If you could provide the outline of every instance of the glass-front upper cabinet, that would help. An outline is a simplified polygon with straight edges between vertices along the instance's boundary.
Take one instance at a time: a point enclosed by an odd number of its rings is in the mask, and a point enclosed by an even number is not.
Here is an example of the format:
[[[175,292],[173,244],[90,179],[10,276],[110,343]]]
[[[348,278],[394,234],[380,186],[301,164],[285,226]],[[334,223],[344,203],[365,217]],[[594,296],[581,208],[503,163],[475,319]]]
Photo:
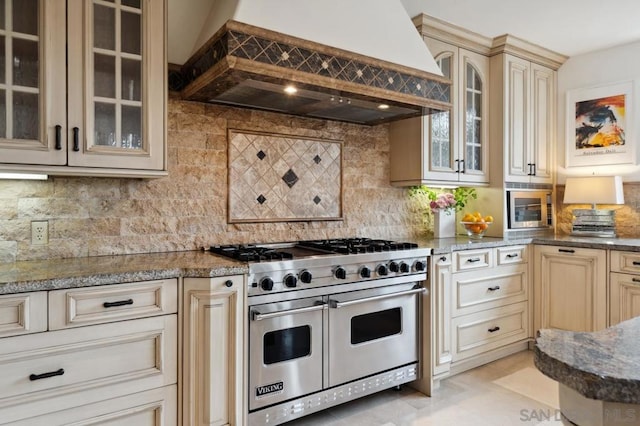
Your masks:
[[[69,165],[76,166],[163,170],[164,166],[164,157],[166,86],[166,73],[164,16],[165,0],[68,0],[69,25],[68,30],[69,54]]]
[[[65,0],[0,0],[0,163],[46,164],[61,165],[66,164],[66,148],[64,139],[66,119],[65,34]]]
[[[488,109],[488,83],[489,61],[487,57],[435,39],[427,39],[427,44],[444,76],[452,79],[452,110],[436,113],[428,116],[429,158],[429,179],[471,183],[488,183],[488,121],[486,113]]]

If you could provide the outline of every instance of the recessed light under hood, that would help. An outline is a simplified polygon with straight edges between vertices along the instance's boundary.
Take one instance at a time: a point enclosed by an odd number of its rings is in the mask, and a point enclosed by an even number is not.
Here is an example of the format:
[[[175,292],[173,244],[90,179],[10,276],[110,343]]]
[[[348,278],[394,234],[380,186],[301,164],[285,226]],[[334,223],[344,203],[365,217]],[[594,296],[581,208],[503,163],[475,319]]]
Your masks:
[[[246,23],[228,20],[200,47],[170,80],[171,89],[180,91],[184,99],[246,107],[318,118],[364,124],[377,124],[449,109],[451,98],[450,81],[434,73],[347,50]],[[434,62],[415,28],[411,28],[424,49],[421,53]],[[320,7],[330,7],[336,0],[321,0]],[[288,16],[284,9],[277,13],[287,19],[298,19],[298,16]],[[368,8],[379,2],[368,0],[362,4]],[[401,49],[407,44],[399,41],[396,48]],[[395,1],[383,0],[384,8]],[[279,0],[278,5],[286,4],[288,0]],[[247,0],[240,0],[241,6],[246,4]],[[406,16],[410,26],[412,21]]]

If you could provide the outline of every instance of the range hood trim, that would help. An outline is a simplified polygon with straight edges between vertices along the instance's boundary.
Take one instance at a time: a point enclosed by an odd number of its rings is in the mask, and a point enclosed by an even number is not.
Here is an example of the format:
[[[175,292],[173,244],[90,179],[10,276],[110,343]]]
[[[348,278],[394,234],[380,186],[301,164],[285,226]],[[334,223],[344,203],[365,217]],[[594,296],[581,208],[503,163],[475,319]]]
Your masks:
[[[451,110],[451,81],[441,76],[374,58],[369,57],[342,49],[324,45],[240,22],[229,20],[181,67],[182,78],[187,83],[181,93],[183,98],[215,103],[215,100],[209,99],[200,93],[215,83],[216,79],[234,72],[247,73],[254,75],[263,75],[273,79],[302,84],[312,88],[343,93],[347,96],[351,94],[376,102],[394,104],[405,107],[411,106],[416,112],[413,116],[423,115],[431,110]],[[361,64],[372,69],[398,76],[405,81],[405,87],[410,79],[414,82],[418,92],[427,94],[427,85],[438,98],[421,96],[397,89],[393,90],[287,67],[236,56],[237,46],[231,46],[235,41],[231,37],[239,35],[251,37],[293,49],[302,49],[312,54],[317,54],[352,63]],[[203,60],[211,66],[207,69],[198,69],[198,63]],[[215,50],[216,43],[222,43],[221,49]],[[390,121],[408,117],[404,116],[383,121]]]

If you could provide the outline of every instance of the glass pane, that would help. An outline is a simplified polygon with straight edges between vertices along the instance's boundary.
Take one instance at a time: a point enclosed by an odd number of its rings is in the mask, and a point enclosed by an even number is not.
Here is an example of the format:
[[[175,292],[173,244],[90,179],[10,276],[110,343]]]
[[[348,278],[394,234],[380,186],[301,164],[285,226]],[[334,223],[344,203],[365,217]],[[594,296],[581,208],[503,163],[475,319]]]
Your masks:
[[[481,117],[482,113],[481,106],[482,108],[482,94],[480,93],[475,93],[474,98],[474,102],[476,114],[476,117]]]
[[[141,62],[136,60],[122,59],[122,93],[121,95],[122,99],[140,101],[141,99]]]
[[[95,145],[110,146],[116,146],[115,133],[115,105],[96,102],[95,105]]]
[[[439,66],[443,74],[443,76],[450,79],[451,77],[451,58],[452,57],[448,56],[444,58],[442,58],[439,62]]]
[[[481,167],[482,161],[482,147],[477,145],[474,148],[474,153],[475,153],[474,157],[473,168],[475,170],[480,170],[483,168]]]
[[[0,36],[0,83],[4,84],[5,82],[6,84],[6,73],[5,69],[6,59],[5,42],[5,38],[4,36]]]
[[[13,14],[13,30],[16,32],[33,35],[38,35],[38,0],[15,0],[12,2]]]
[[[311,327],[307,325],[297,327],[269,332],[264,335],[263,342],[263,362],[267,365],[308,356],[311,354]]]
[[[115,9],[110,7],[94,5],[94,46],[100,48],[111,50],[115,50]]]
[[[115,58],[116,57],[98,54],[94,54],[94,95],[102,97],[115,98],[116,91],[115,82]]]
[[[467,63],[466,70],[466,87],[469,88],[473,88],[474,76],[474,71],[473,67],[468,64]]]
[[[466,95],[466,114],[468,118],[472,118],[476,116],[476,113],[474,105],[474,96],[473,92],[467,90]]]
[[[13,38],[13,84],[31,87],[38,87],[39,73],[39,56],[38,43],[33,41],[25,40]]]
[[[478,72],[474,72],[475,76],[475,86],[476,90],[482,91],[482,80],[481,82],[480,76]]]
[[[121,38],[122,38],[121,45],[122,43],[121,50],[126,53],[139,54],[141,53],[141,15],[122,11]]]
[[[6,94],[5,90],[0,90],[0,137],[5,138],[6,138]]]
[[[6,28],[5,21],[5,0],[0,0],[0,29],[4,29]]]
[[[131,7],[135,8],[140,9],[140,0],[122,0],[122,5]]]
[[[134,149],[142,149],[141,116],[141,107],[122,106],[122,147]]]
[[[39,119],[38,94],[24,93],[14,91],[13,96],[13,139],[26,139],[37,140],[39,135],[38,128]]]
[[[355,316],[351,318],[351,344],[357,344],[366,342],[401,333],[402,327],[402,320],[400,307],[391,309]]]

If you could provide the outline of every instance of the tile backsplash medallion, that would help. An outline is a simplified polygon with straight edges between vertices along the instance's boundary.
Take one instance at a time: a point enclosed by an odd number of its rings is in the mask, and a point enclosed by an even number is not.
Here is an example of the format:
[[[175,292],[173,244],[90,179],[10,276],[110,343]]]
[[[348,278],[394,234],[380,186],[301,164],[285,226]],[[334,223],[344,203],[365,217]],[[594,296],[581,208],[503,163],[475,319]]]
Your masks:
[[[131,179],[50,177],[48,181],[0,181],[0,263],[21,260],[199,249],[214,244],[288,241],[302,239],[361,236],[391,239],[411,238],[424,233],[421,215],[410,203],[405,189],[391,187],[389,183],[389,146],[387,125],[364,126],[283,115],[172,99],[168,105],[168,177],[150,180]],[[296,135],[308,137],[343,141],[343,220],[270,223],[227,224],[227,128]],[[30,246],[30,224],[32,220],[49,220],[49,242],[46,246]]]

